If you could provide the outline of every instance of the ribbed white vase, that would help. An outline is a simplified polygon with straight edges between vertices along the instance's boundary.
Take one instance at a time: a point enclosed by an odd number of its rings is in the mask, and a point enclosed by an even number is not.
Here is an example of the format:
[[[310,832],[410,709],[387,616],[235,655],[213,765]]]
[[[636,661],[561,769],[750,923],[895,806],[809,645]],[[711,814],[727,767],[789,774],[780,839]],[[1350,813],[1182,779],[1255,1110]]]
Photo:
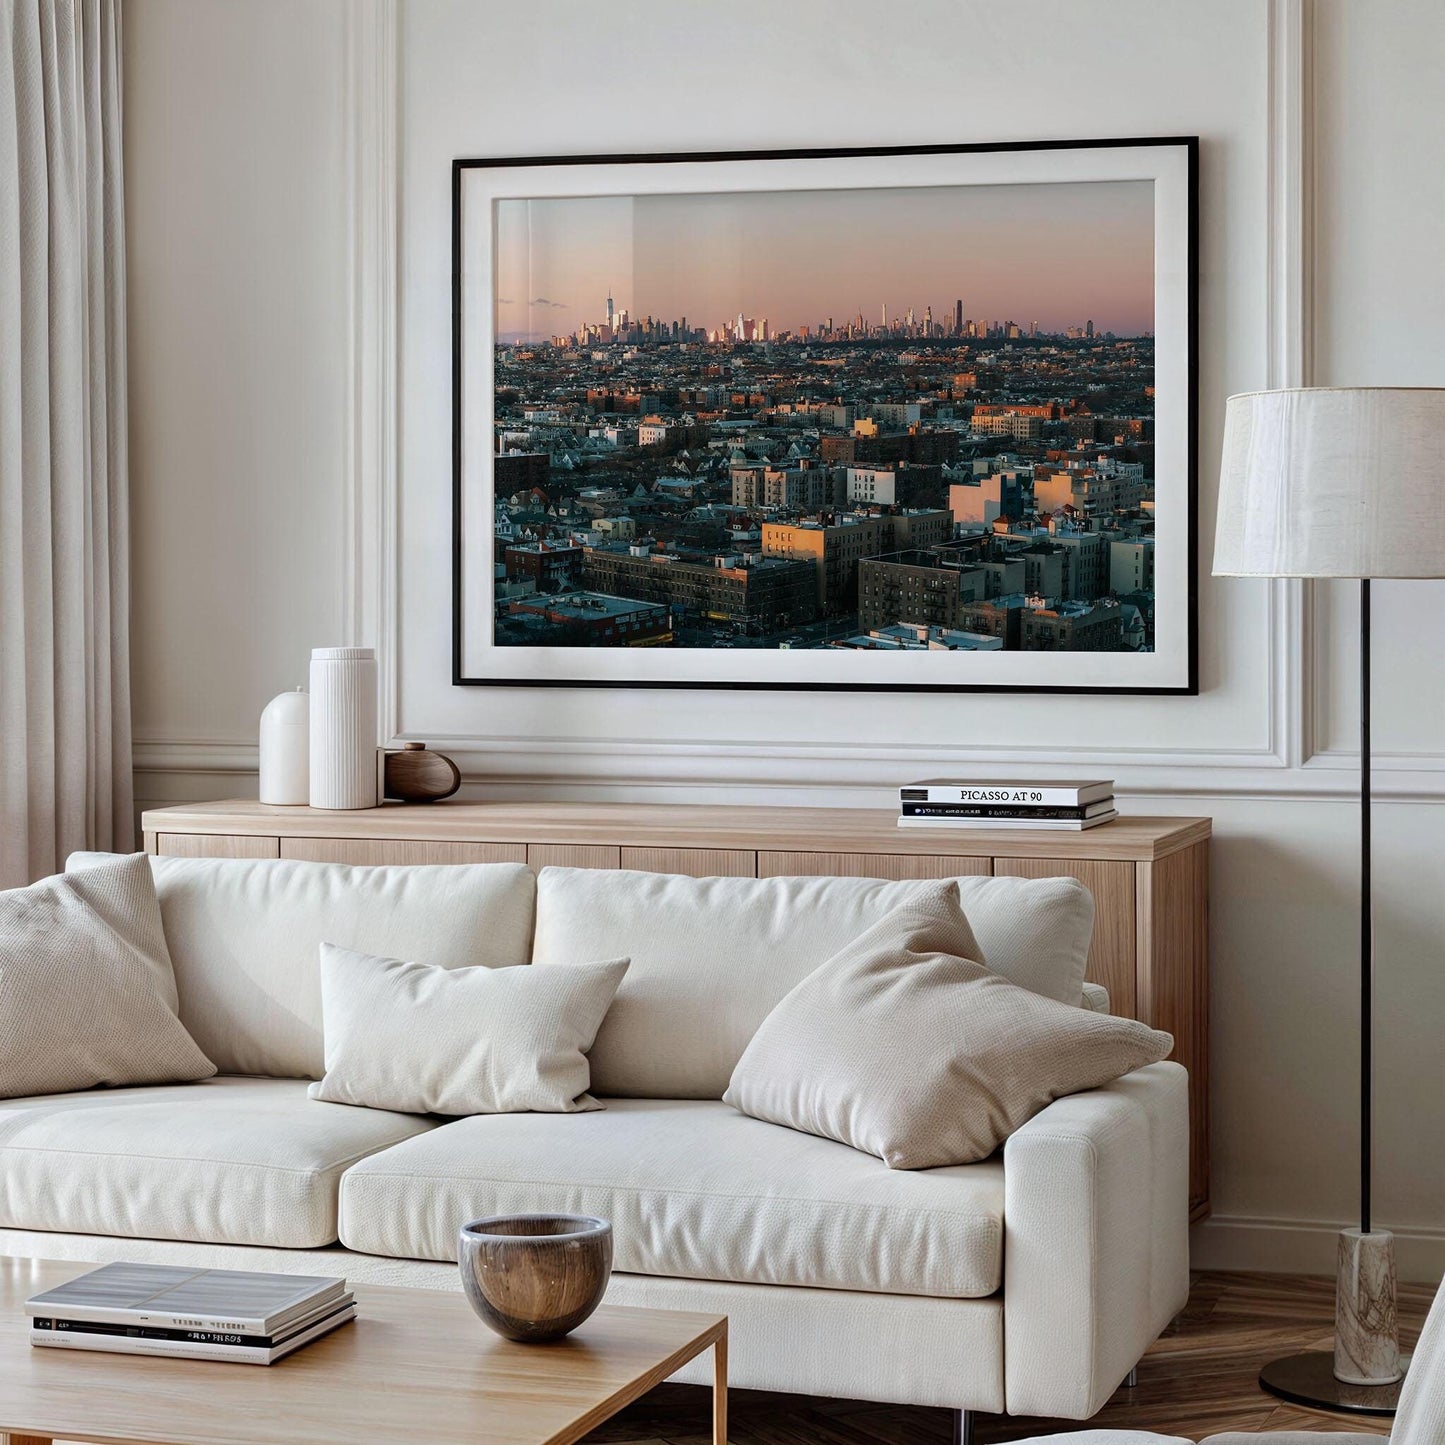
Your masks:
[[[369,808],[377,805],[377,671],[373,649],[361,647],[328,647],[313,649],[310,664],[310,730],[309,789],[311,807],[336,810]]]

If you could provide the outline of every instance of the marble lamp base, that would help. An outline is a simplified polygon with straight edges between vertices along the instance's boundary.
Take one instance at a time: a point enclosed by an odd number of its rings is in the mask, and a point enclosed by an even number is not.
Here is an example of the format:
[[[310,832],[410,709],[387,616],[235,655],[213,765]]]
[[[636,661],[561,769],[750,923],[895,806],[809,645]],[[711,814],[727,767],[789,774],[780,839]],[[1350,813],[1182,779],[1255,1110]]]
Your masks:
[[[1291,1402],[1324,1409],[1375,1415],[1394,1415],[1406,1364],[1399,1351],[1393,1234],[1387,1231],[1344,1230],[1339,1237],[1337,1255],[1336,1333],[1333,1355],[1318,1350],[1274,1360],[1261,1371],[1260,1382],[1264,1389]]]
[[[1397,1285],[1393,1234],[1388,1231],[1363,1232],[1351,1229],[1340,1232],[1337,1250],[1337,1285],[1334,1375],[1343,1383],[1360,1386],[1375,1386],[1395,1384],[1404,1376],[1400,1361],[1397,1309]]]

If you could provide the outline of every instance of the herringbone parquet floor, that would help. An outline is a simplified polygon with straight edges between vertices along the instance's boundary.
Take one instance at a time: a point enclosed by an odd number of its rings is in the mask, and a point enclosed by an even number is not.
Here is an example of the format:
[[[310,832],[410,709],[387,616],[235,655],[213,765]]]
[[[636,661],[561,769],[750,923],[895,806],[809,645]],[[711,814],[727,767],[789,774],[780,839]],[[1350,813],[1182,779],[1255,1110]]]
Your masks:
[[[1197,1274],[1186,1309],[1140,1364],[1136,1388],[1120,1391],[1086,1427],[1148,1430],[1196,1439],[1223,1430],[1259,1431],[1289,1429],[1388,1432],[1388,1420],[1318,1414],[1284,1404],[1259,1390],[1256,1377],[1263,1362],[1305,1348],[1329,1348],[1333,1309],[1332,1279],[1236,1273]],[[946,1412],[932,1409],[735,1390],[730,1395],[730,1445],[948,1445],[950,1425]],[[703,1388],[669,1385],[658,1388],[587,1438],[594,1445],[709,1445],[710,1393]],[[1031,1435],[1082,1428],[1078,1422],[979,1416],[976,1425],[977,1445],[990,1445]],[[1407,1346],[1413,1343],[1434,1291],[1422,1286],[1400,1287],[1401,1324]]]

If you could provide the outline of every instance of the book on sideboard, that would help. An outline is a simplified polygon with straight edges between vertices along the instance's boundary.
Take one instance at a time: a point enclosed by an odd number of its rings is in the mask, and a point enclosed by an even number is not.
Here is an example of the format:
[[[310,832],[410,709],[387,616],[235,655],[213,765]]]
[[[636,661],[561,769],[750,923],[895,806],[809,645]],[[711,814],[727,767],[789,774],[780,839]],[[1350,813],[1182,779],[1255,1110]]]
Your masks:
[[[1007,805],[984,805],[940,803],[904,803],[901,808],[901,816],[929,818],[940,820],[1001,820],[1079,822],[1095,819],[1115,811],[1114,799],[1109,799],[1079,807],[1038,806],[1025,808]]]
[[[1084,831],[1110,822],[1118,817],[1117,809],[1110,809],[1091,818],[1075,820],[1013,818],[956,818],[901,815],[898,820],[898,827],[961,831],[1009,829],[1066,832]]]
[[[992,806],[1026,809],[1041,807],[1082,807],[1111,799],[1114,791],[1113,780],[1056,781],[1040,782],[1018,781],[979,781],[963,779],[934,779],[906,785],[900,788],[900,803],[911,804]]]
[[[899,827],[950,829],[1015,829],[1049,831],[1084,831],[1117,818],[1112,780],[1033,781],[1023,780],[988,781],[963,779],[937,779],[901,786]]]

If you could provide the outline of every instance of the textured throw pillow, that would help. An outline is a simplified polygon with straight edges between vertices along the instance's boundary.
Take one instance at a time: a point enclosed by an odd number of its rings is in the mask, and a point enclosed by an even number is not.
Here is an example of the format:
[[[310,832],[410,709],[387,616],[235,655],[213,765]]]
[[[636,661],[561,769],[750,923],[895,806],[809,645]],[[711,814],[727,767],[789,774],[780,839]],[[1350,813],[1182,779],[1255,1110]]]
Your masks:
[[[1101,1015],[1039,996],[994,974],[959,948],[968,928],[955,882],[918,895],[880,920],[796,986],[769,1014],[738,1063],[724,1099],[744,1114],[832,1139],[880,1157],[892,1168],[917,1169],[974,1162],[990,1155],[1017,1129],[1057,1097],[1096,1087],[1169,1054],[1173,1038],[1134,1021]]]
[[[57,875],[25,888],[0,892],[0,1098],[79,1091],[99,1084],[116,1086],[188,1082],[212,1076],[217,1071],[179,1021],[177,991],[148,858],[139,853],[79,872]]]
[[[458,1116],[521,1112],[576,1112],[602,1108],[589,1094],[588,1050],[627,968],[628,960],[555,968],[470,966],[454,969],[376,957],[324,943],[320,946],[325,1075],[308,1089],[313,1099],[402,1112]]]

